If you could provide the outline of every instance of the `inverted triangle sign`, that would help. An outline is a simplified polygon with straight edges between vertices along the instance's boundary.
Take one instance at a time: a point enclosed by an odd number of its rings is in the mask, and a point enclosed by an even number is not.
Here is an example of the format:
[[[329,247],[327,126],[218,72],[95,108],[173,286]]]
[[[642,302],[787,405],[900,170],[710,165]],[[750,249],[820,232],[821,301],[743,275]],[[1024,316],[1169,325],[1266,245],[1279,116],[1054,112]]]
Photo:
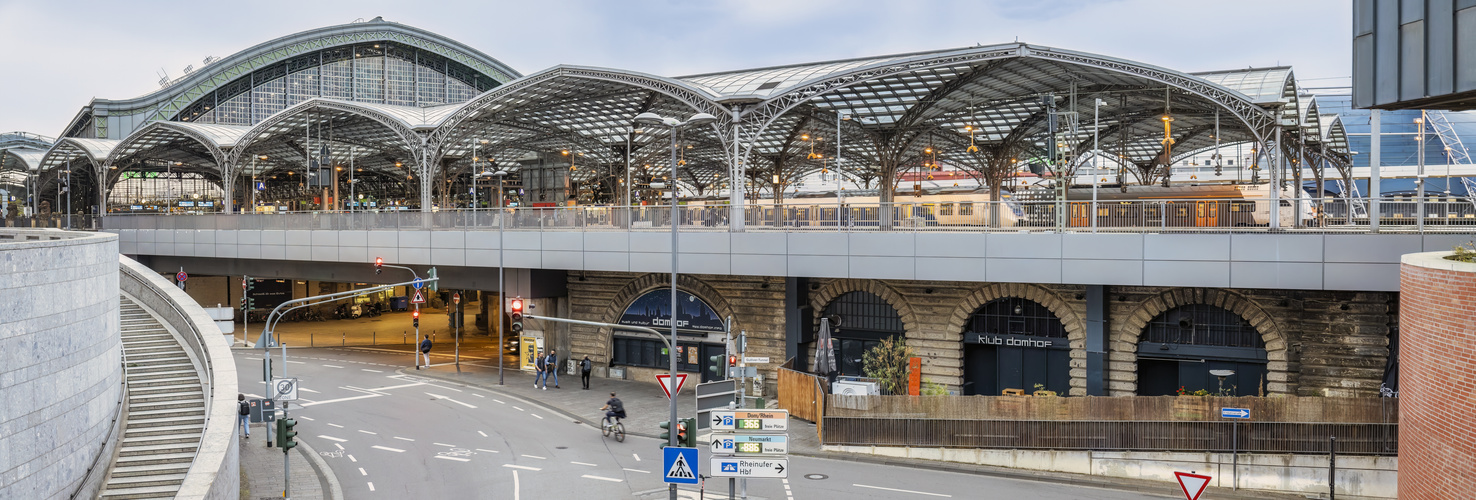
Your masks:
[[[674,386],[671,380],[671,375],[667,374],[659,374],[655,375],[667,398],[671,399],[673,395],[679,393],[688,375],[684,373],[679,373],[676,376]]]
[[[1211,479],[1211,476],[1179,472],[1175,472],[1175,476],[1178,481],[1187,500],[1197,500],[1201,494],[1206,488]]]

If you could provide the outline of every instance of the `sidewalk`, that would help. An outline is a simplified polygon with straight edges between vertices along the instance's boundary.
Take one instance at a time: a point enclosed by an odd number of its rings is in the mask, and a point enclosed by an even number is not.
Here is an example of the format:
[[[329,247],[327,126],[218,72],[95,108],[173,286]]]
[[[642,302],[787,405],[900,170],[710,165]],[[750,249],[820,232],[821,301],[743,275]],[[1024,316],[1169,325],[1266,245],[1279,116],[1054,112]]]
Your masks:
[[[250,492],[240,496],[244,499],[282,498],[283,488],[283,452],[278,448],[266,448],[266,428],[260,424],[254,424],[252,429],[253,439],[240,439],[240,465],[243,490]],[[290,454],[291,498],[299,500],[342,500],[342,492],[332,472],[311,447],[300,440]]]

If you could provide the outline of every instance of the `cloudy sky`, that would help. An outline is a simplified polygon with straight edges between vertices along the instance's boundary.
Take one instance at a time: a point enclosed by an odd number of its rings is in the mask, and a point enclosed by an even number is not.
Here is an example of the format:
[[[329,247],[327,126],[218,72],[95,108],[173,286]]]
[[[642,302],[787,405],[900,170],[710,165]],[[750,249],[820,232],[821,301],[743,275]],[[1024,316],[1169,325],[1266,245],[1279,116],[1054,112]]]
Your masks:
[[[377,16],[437,32],[481,50],[526,74],[560,63],[624,68],[668,76],[1015,41],[1093,52],[1188,71],[1291,65],[1306,86],[1347,86],[1351,72],[1351,5],[1347,0],[983,0],[961,1],[893,0],[718,0],[708,1],[646,0],[302,1],[256,0],[248,2],[0,0],[0,100],[0,131],[24,130],[54,137],[90,98],[131,98],[156,90],[161,71],[176,78],[184,67],[211,55],[224,57],[252,45],[290,33]]]

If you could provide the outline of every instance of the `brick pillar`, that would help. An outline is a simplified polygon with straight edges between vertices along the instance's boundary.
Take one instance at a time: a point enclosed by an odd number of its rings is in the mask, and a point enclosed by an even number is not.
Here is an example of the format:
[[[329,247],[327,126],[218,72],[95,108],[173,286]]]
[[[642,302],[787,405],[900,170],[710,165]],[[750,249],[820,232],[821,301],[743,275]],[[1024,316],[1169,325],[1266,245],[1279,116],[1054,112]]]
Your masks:
[[[1399,313],[1400,331],[1400,429],[1398,491],[1400,499],[1476,498],[1476,265],[1442,259],[1450,252],[1429,252],[1402,256]]]

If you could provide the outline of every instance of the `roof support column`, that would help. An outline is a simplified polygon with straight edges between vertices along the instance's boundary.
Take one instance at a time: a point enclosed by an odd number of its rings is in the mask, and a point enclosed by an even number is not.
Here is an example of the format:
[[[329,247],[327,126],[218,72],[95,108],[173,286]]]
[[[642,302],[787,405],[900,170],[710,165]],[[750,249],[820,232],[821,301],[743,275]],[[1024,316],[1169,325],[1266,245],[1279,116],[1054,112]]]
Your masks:
[[[425,138],[422,135],[421,140],[419,168],[420,178],[420,210],[428,215],[432,210],[432,192],[434,185],[431,178],[433,169],[430,165],[425,142]]]
[[[730,191],[730,205],[729,228],[730,232],[745,232],[745,202],[744,183],[746,179],[745,166],[740,155],[739,131],[742,118],[736,109],[731,112],[732,151],[730,155],[729,187]]]
[[[236,170],[232,164],[227,160],[219,159],[217,164],[221,174],[223,195],[222,208],[222,213],[227,214],[233,213],[234,199],[234,187],[236,174]]]
[[[107,204],[108,190],[106,181],[108,172],[113,166],[109,164],[105,164],[100,167],[94,169],[98,203],[96,215],[100,216],[107,216]]]

